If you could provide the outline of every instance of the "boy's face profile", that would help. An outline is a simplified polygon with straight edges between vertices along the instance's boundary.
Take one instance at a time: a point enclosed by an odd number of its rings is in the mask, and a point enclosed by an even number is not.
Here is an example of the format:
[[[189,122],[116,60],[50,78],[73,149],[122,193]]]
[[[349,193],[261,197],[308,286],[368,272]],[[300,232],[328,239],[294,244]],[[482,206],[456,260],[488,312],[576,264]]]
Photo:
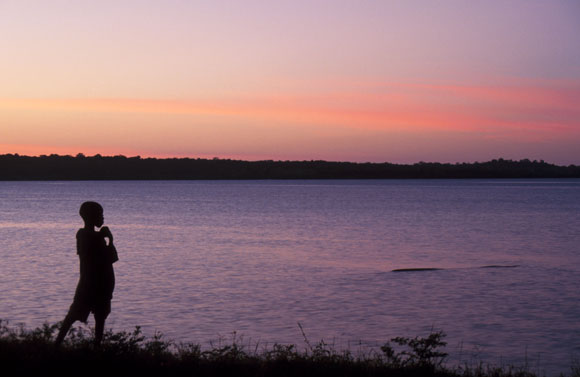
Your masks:
[[[101,210],[96,212],[95,213],[93,218],[94,224],[97,227],[101,227],[104,223],[104,218],[103,211]]]
[[[104,223],[104,218],[103,209],[98,203],[92,202],[87,202],[82,205],[80,210],[80,214],[87,226],[92,226],[101,227]]]

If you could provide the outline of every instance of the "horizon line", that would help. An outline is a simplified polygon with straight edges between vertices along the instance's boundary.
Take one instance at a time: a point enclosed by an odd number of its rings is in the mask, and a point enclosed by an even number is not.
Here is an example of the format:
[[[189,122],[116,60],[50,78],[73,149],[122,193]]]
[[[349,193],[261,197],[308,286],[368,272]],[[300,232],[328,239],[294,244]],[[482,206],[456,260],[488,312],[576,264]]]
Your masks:
[[[539,163],[557,166],[580,166],[575,164],[560,165],[546,161],[543,159],[538,160],[534,159],[524,158],[517,160],[500,157],[495,158],[484,161],[461,161],[451,162],[425,161],[421,160],[416,162],[408,163],[396,163],[387,161],[379,162],[375,162],[369,161],[361,162],[341,160],[307,159],[299,160],[278,160],[270,159],[248,160],[216,156],[211,158],[205,157],[182,156],[168,157],[140,156],[142,155],[129,156],[121,154],[111,155],[101,155],[99,152],[91,156],[80,152],[75,155],[67,154],[54,154],[27,155],[16,153],[6,153],[0,154],[0,157],[10,156],[30,158],[62,157],[79,158],[115,158],[164,160],[209,160],[247,162],[316,162],[363,164],[380,164],[403,165],[430,164],[448,164],[452,165],[463,164],[470,164],[487,163],[496,161],[515,162],[524,162]]]

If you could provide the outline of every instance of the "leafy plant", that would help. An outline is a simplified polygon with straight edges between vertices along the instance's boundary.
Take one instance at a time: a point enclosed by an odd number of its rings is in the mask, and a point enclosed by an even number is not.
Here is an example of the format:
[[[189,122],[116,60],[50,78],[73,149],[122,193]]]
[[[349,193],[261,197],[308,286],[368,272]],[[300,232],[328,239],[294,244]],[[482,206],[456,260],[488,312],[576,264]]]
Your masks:
[[[439,348],[443,347],[447,344],[443,339],[446,335],[441,331],[431,333],[427,338],[417,337],[413,338],[405,337],[395,337],[381,347],[383,354],[387,361],[397,367],[417,367],[434,369],[441,366],[448,354],[439,350]],[[400,348],[404,348],[398,352],[391,344],[391,342],[395,343]]]

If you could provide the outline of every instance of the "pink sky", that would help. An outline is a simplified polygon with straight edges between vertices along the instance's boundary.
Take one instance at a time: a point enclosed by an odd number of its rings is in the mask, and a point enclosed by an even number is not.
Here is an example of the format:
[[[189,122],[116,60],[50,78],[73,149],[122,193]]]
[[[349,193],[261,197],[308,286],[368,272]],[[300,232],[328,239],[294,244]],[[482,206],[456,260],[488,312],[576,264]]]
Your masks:
[[[0,32],[2,39],[0,66],[0,153],[41,154],[118,154],[166,157],[170,156],[215,157],[250,159],[308,159],[406,162],[429,161],[451,162],[485,160],[499,157],[540,159],[561,164],[580,163],[580,4],[575,1],[407,1],[211,1],[50,1],[0,1]]]

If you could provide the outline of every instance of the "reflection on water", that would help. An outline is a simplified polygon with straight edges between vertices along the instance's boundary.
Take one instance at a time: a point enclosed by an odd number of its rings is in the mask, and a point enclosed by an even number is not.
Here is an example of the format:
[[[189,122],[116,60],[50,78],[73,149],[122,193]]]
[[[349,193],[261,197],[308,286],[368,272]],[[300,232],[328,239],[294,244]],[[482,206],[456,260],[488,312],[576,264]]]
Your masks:
[[[445,330],[453,361],[505,363],[527,363],[550,373],[568,370],[573,356],[580,357],[580,301],[576,290],[580,265],[580,180],[535,180],[392,181],[103,182],[0,182],[0,233],[2,260],[0,275],[2,317],[31,327],[61,320],[71,301],[78,275],[78,262],[75,252],[75,232],[82,224],[77,214],[81,201],[96,200],[105,207],[105,221],[113,231],[121,259],[116,265],[117,283],[112,313],[106,324],[119,331],[141,325],[146,332],[162,331],[170,338],[204,344],[235,331],[260,344],[304,342],[296,322],[300,322],[311,340],[323,339],[340,347],[376,346],[395,336],[426,335],[432,328]],[[443,270],[392,273],[393,269],[438,268]],[[519,265],[515,268],[476,268],[489,265]]]

